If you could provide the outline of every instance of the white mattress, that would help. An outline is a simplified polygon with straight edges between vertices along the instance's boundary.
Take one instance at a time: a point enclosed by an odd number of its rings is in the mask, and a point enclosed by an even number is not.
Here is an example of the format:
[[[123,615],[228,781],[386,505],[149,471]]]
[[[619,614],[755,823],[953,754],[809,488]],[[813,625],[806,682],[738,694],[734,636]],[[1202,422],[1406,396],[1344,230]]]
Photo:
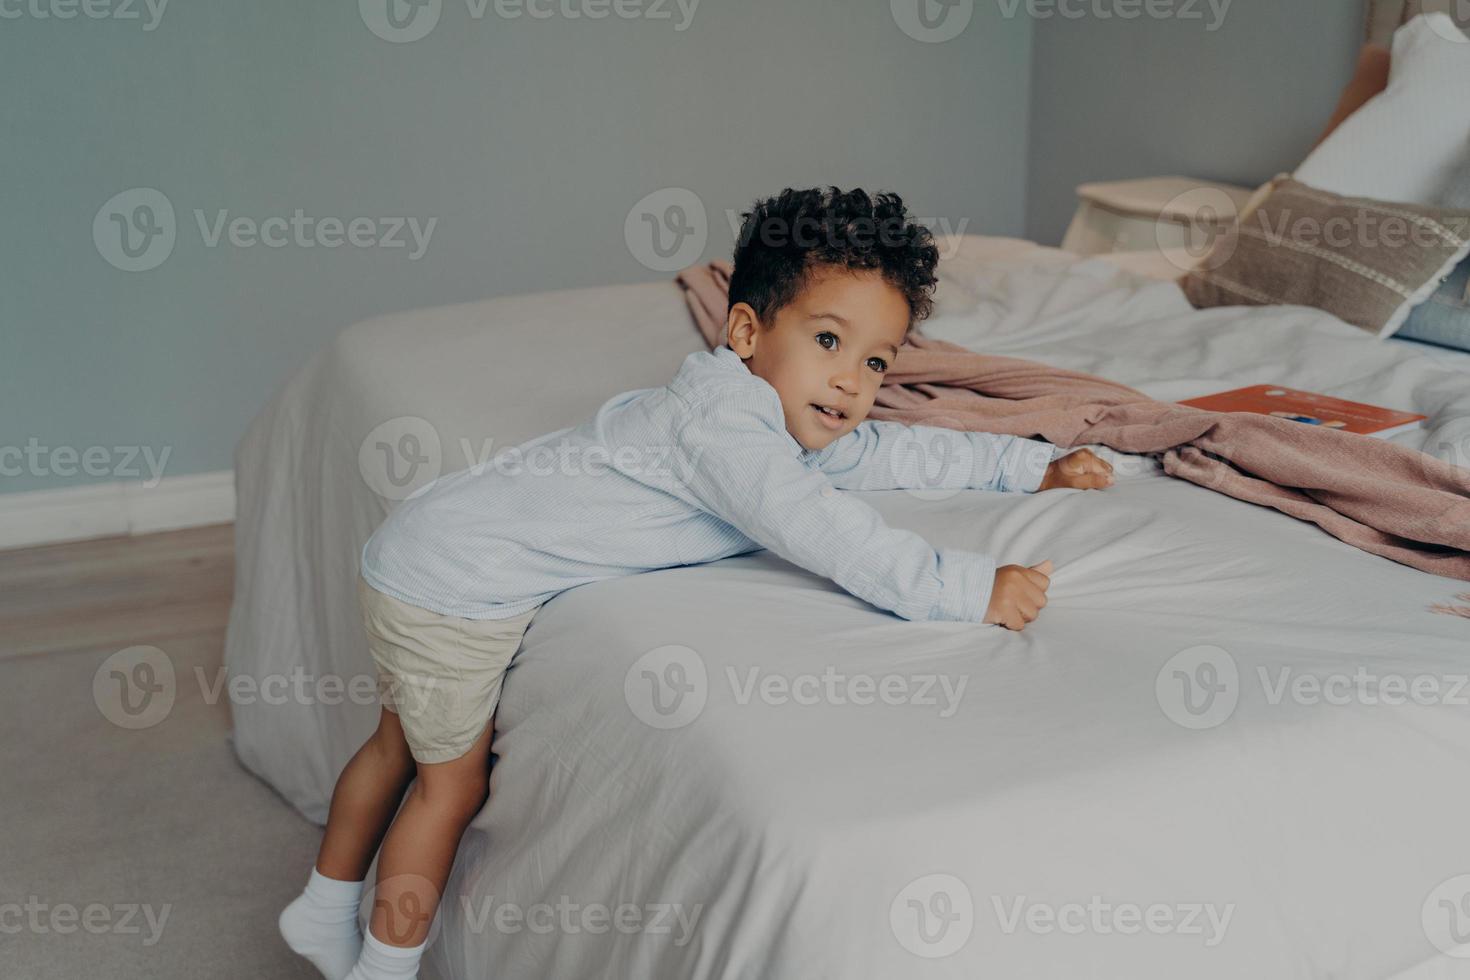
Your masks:
[[[1119,484],[1107,493],[864,493],[892,522],[945,544],[991,551],[1007,562],[1056,561],[1049,607],[1027,631],[900,620],[765,552],[578,587],[549,602],[528,631],[499,708],[491,800],[463,841],[426,977],[1019,977],[1364,978],[1461,976],[1470,961],[1442,954],[1470,865],[1470,710],[1452,689],[1470,667],[1470,621],[1427,610],[1470,588],[1356,551],[1308,525],[1164,476],[1149,461],[1117,456]],[[493,431],[502,447],[575,420],[613,392],[664,381],[697,340],[673,286],[657,284],[519,298],[388,318],[352,329],[280,394],[240,447],[240,571],[226,657],[233,673],[367,671],[350,595],[356,551],[388,505],[367,491],[357,467],[360,440],[387,417],[412,414],[432,421],[446,448]],[[1252,382],[1276,382],[1430,412],[1429,428],[1400,437],[1450,459],[1470,446],[1470,389],[1462,375],[1299,308],[1192,312],[1175,287],[1010,240],[968,239],[946,270],[930,334],[1098,373],[1170,398]],[[320,820],[337,770],[373,725],[372,705],[237,706],[235,739],[241,760]],[[863,704],[821,693],[831,674],[907,695]],[[645,926],[592,933],[582,912],[636,904]],[[1363,691],[1338,704],[1292,698],[1291,685],[1326,679],[1333,697],[1362,670]],[[1437,685],[1436,704],[1382,704],[1382,687],[1399,679]],[[686,699],[667,717],[648,701],[658,677],[684,681]],[[1222,689],[1186,707],[1184,679],[1212,679]],[[759,695],[786,680],[812,704]],[[506,902],[549,930],[506,918]]]
[[[1189,250],[1181,248],[1170,248],[1102,254],[1096,257],[1120,268],[1146,278],[1173,281],[1179,279],[1183,271],[1195,261]],[[1441,364],[1459,370],[1470,371],[1470,352],[1398,337],[1389,338],[1390,346],[1420,353]]]
[[[1464,351],[1430,343],[1421,342],[1405,338],[1394,337],[1389,339],[1390,344],[1401,349],[1412,351],[1429,358],[1439,364],[1456,370],[1470,372],[1470,351]]]

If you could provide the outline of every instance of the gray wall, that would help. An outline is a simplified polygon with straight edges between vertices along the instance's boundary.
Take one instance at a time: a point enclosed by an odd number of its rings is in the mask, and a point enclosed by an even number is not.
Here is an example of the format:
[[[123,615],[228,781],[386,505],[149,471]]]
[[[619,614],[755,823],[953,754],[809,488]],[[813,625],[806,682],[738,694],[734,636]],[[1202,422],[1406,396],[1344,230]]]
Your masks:
[[[1118,19],[1049,17],[1035,20],[1027,236],[1046,244],[1058,244],[1076,205],[1074,187],[1083,182],[1178,174],[1253,186],[1299,165],[1325,125],[1355,65],[1364,30],[1364,0],[1235,0],[1216,18],[1206,0],[1191,5],[1202,18]],[[1070,0],[1074,11],[1085,1]],[[1177,0],[1175,10],[1190,10]]]
[[[0,447],[106,449],[101,473],[60,475],[54,454],[17,476],[0,475],[0,493],[111,479],[128,446],[167,456],[166,476],[225,469],[244,426],[294,368],[343,326],[371,314],[527,291],[670,278],[639,263],[624,242],[624,220],[643,195],[667,186],[693,189],[708,210],[706,259],[728,255],[733,237],[724,213],[792,184],[898,189],[916,213],[973,232],[1059,240],[1077,182],[1175,172],[1253,183],[1296,164],[1322,125],[1354,60],[1361,0],[1236,0],[1215,33],[1196,21],[1034,18],[1018,0],[976,0],[971,25],[946,43],[922,43],[900,30],[888,0],[701,0],[685,30],[677,3],[660,4],[671,19],[506,19],[477,0],[443,0],[439,24],[421,40],[392,44],[374,35],[352,0],[171,0],[151,31],[148,0],[134,0],[135,20],[21,16],[0,21],[0,199],[5,217],[0,253]],[[437,220],[423,257],[410,261],[410,248],[336,247],[205,245],[194,211],[206,219],[291,217]],[[174,207],[177,239],[165,262],[146,272],[124,272],[105,262],[93,240],[93,219],[114,193],[156,187]]]
[[[624,220],[641,197],[662,187],[687,187],[703,199],[711,224],[705,258],[728,256],[733,239],[724,214],[789,185],[854,185],[902,192],[915,213],[994,235],[1022,233],[1031,24],[981,2],[968,29],[946,43],[921,43],[900,30],[886,0],[702,0],[685,30],[677,3],[660,3],[672,19],[506,19],[476,0],[444,0],[439,24],[422,40],[391,44],[370,32],[354,0],[172,0],[151,31],[145,0],[136,0],[141,19],[0,19],[0,184],[5,220],[0,239],[0,446],[87,449],[141,446],[168,453],[166,476],[227,468],[244,427],[294,367],[345,325],[371,314],[542,289],[671,278],[637,262],[624,241]],[[289,218],[298,207],[311,217],[439,218],[423,257],[409,262],[406,249],[205,246],[193,214]],[[93,218],[112,195],[137,186],[161,190],[175,209],[177,237],[169,258],[150,271],[123,272],[104,261],[93,241]],[[18,477],[0,476],[0,491],[47,489],[117,476],[56,475],[49,462]]]

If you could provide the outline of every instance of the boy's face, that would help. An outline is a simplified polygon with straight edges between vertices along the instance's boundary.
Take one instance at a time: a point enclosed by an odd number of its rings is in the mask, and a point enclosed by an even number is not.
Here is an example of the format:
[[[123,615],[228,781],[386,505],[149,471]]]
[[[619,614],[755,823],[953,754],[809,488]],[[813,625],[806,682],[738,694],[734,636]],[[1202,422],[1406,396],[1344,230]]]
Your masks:
[[[865,418],[907,332],[911,313],[902,292],[885,281],[877,270],[849,270],[831,265],[812,268],[807,284],[794,301],[776,312],[773,324],[760,325],[750,305],[738,302],[730,311],[727,323],[727,341],[752,373],[764,379],[779,393],[788,432],[807,450],[819,450],[851,431]],[[843,413],[840,419],[824,413],[814,406],[823,406]]]

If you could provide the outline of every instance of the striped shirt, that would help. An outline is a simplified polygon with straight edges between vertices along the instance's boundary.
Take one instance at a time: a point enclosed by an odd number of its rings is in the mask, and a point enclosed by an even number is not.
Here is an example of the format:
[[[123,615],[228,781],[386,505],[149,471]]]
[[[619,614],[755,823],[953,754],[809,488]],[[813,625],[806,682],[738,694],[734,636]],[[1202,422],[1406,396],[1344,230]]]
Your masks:
[[[626,392],[607,400],[589,421],[529,440],[479,465],[439,478],[400,503],[362,549],[361,572],[369,585],[395,598],[442,614],[477,620],[516,616],[575,586],[651,570],[710,562],[764,548],[907,620],[984,621],[997,563],[984,553],[934,546],[915,532],[889,527],[871,505],[841,490],[1036,490],[1056,449],[1049,443],[1016,437],[868,420],[821,450],[807,450],[787,431],[780,395],[726,346],[689,355],[669,385]]]

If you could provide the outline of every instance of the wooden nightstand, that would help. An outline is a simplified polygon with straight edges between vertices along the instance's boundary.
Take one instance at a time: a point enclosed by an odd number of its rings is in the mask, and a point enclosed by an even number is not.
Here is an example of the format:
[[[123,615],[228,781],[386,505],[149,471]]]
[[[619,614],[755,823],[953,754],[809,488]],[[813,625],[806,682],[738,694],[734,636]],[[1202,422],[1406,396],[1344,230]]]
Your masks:
[[[1234,222],[1254,193],[1253,189],[1183,177],[1174,176],[1080,185],[1076,191],[1080,204],[1060,248],[1082,255],[1130,252],[1202,251],[1222,231]]]

